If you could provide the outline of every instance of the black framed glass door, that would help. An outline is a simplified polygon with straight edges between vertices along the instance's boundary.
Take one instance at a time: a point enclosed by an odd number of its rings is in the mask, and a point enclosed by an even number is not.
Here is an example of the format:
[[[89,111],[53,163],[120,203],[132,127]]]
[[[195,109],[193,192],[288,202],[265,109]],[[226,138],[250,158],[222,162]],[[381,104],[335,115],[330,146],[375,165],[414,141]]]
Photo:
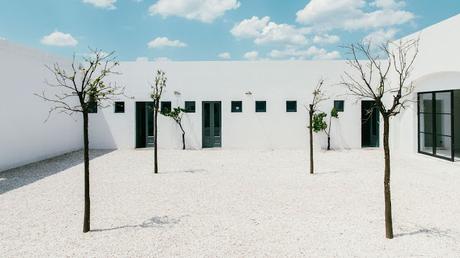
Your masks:
[[[455,156],[454,149],[454,106],[453,91],[439,91],[437,92],[428,92],[418,93],[418,152],[424,154],[430,155],[453,161]]]
[[[221,147],[222,138],[221,135],[221,124],[222,120],[221,113],[221,102],[215,101],[207,101],[202,103],[202,111],[203,115],[202,126],[202,144],[203,148]]]
[[[364,100],[361,104],[361,142],[363,148],[374,147],[379,147],[380,140],[379,135],[380,113],[376,106],[374,101],[370,101]]]

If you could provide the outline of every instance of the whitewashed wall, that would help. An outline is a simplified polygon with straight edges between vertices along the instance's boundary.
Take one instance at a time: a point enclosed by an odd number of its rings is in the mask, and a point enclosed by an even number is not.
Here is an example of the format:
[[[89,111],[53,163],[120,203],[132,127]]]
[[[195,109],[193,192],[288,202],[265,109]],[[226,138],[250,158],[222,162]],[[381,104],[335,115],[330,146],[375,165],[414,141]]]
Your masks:
[[[460,89],[460,49],[460,33],[455,33],[460,27],[460,14],[407,37],[406,39],[415,38],[420,38],[419,54],[415,63],[412,79],[416,87],[416,92],[435,91],[443,90]],[[406,152],[417,152],[417,107],[414,103],[398,117],[394,119],[395,122],[392,127],[392,137],[391,142],[396,150]],[[412,100],[416,100],[418,94],[414,94]],[[460,135],[459,126],[455,135]]]
[[[57,114],[51,117],[47,123],[43,123],[48,114],[49,104],[44,102],[32,94],[41,92],[46,86],[44,82],[46,78],[51,79],[50,72],[46,70],[45,65],[57,62],[68,65],[68,60],[58,58],[33,50],[15,45],[0,39],[0,150],[0,171],[82,148],[82,136],[80,124],[65,115]]]
[[[261,148],[265,149],[284,148],[305,148],[307,144],[307,127],[308,117],[304,106],[311,102],[311,93],[321,77],[325,78],[331,99],[322,104],[321,109],[328,113],[332,107],[334,99],[345,99],[345,112],[340,113],[340,118],[333,123],[333,132],[332,143],[334,148],[361,148],[361,121],[360,104],[344,95],[343,89],[336,85],[347,66],[344,61],[297,61],[275,62],[264,61],[260,62],[165,62],[161,63],[139,62],[122,62],[120,67],[121,75],[113,79],[127,87],[127,94],[135,99],[126,101],[126,114],[115,114],[112,107],[91,116],[92,148],[135,148],[135,101],[149,101],[149,83],[153,81],[154,70],[159,68],[165,71],[168,77],[167,89],[162,100],[172,102],[173,106],[183,106],[185,101],[196,101],[196,113],[185,114],[186,141],[189,148],[196,149],[201,148],[202,141],[201,130],[202,114],[201,101],[222,101],[222,148]],[[161,117],[159,123],[159,140],[160,148],[179,148],[181,145],[179,129],[169,118]],[[285,113],[286,100],[296,100],[298,104],[298,113]],[[255,113],[255,100],[267,100],[267,113]],[[243,113],[231,113],[231,100],[243,102]],[[319,145],[324,147],[326,143],[324,134],[317,134]],[[174,95],[174,91],[180,92],[180,96]],[[253,95],[245,95],[249,90]]]

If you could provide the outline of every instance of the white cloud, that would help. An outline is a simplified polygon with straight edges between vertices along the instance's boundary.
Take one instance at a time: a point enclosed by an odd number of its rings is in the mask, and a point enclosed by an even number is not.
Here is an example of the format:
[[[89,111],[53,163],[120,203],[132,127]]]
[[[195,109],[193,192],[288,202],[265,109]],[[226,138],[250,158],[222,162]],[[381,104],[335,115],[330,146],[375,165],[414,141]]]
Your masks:
[[[374,6],[378,8],[391,9],[405,8],[406,4],[404,1],[392,0],[375,0],[372,4],[371,2],[371,6]]]
[[[116,4],[117,0],[83,0],[83,3],[91,4],[92,5],[99,8],[108,9],[116,9],[115,2]]]
[[[45,36],[41,39],[41,43],[45,45],[54,46],[64,47],[67,46],[75,46],[79,43],[78,42],[71,34],[64,33],[57,31]]]
[[[153,48],[172,47],[181,48],[186,46],[188,45],[178,40],[171,40],[166,37],[158,37],[149,42],[148,45],[149,48]]]
[[[148,62],[149,60],[149,58],[147,57],[137,57],[135,61],[138,62]]]
[[[240,4],[239,0],[158,0],[156,3],[150,6],[149,11],[150,15],[160,15],[164,17],[173,16],[177,16],[192,20],[196,20],[207,23],[211,23],[217,18],[223,15],[227,11],[239,8]]]
[[[227,52],[223,52],[223,53],[218,54],[218,57],[222,59],[231,59],[231,54]]]
[[[272,50],[269,55],[271,58],[278,59],[304,60],[306,59],[325,60],[337,59],[341,57],[340,53],[337,51],[333,51],[329,52],[325,49],[312,46],[307,49],[301,49],[293,47],[289,47],[283,50]]]
[[[399,10],[405,5],[405,1],[387,0],[376,0],[369,3],[363,0],[311,0],[303,9],[297,12],[297,21],[302,24],[313,25],[317,28],[325,30],[337,28],[351,30],[387,27],[407,23],[415,18],[414,14],[404,10]]]
[[[6,38],[5,37],[1,37],[0,35],[0,40],[5,41],[6,41]]]
[[[261,18],[255,16],[253,17],[242,21],[234,26],[231,31],[232,35],[238,38],[249,38],[254,39],[254,43],[258,44],[279,43],[289,44],[296,45],[305,45],[308,41],[305,36],[310,30],[304,28],[300,29],[288,24],[279,24],[270,21],[270,17],[266,16]]]
[[[316,44],[334,44],[339,42],[340,41],[340,37],[336,35],[333,35],[325,34],[323,35],[317,35],[313,38],[313,42]]]
[[[170,58],[166,57],[158,57],[153,60],[156,62],[168,62],[172,61]]]
[[[370,43],[375,46],[378,45],[385,43],[394,39],[398,31],[399,30],[393,29],[395,28],[391,28],[387,30],[385,30],[381,29],[373,32],[364,37],[363,42],[368,43]]]
[[[244,54],[244,58],[250,60],[257,60],[259,55],[260,54],[256,51],[249,51],[251,52],[247,52]]]

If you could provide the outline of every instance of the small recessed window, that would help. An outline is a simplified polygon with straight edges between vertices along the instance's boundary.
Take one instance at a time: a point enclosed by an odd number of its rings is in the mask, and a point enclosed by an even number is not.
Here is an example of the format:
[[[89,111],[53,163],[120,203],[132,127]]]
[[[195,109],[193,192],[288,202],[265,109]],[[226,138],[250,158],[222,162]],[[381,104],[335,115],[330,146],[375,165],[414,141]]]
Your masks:
[[[195,101],[185,101],[185,112],[190,113],[195,113],[196,111],[196,106]]]
[[[337,112],[343,112],[344,110],[344,101],[342,100],[334,100],[334,108],[335,108]]]
[[[98,109],[97,104],[98,103],[94,101],[90,101],[89,103],[88,101],[88,113],[97,113]]]
[[[238,113],[238,112],[242,112],[242,101],[232,101],[231,104],[231,112]]]
[[[256,101],[255,104],[255,111],[258,112],[266,112],[266,101]]]
[[[115,102],[114,107],[115,105],[115,111],[113,112],[118,113],[125,113],[125,103],[123,102]]]
[[[286,112],[297,112],[297,102],[295,101],[286,101]]]
[[[161,108],[161,112],[167,112],[171,111],[171,106],[172,106],[170,101],[162,101],[161,103],[160,110]]]

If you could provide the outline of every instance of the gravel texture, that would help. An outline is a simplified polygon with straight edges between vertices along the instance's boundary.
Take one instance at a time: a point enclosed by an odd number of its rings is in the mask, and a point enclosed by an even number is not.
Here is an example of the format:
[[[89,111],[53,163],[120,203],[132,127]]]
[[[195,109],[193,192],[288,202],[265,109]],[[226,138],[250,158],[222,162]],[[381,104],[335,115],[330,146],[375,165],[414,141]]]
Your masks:
[[[298,256],[317,257],[460,257],[460,164],[444,161],[421,155],[400,156],[394,155],[392,185],[395,240],[386,240],[384,236],[383,187],[383,153],[379,150],[365,150],[317,152],[317,175],[308,174],[307,152],[300,150],[210,150],[198,151],[160,150],[160,175],[152,172],[152,150],[91,151],[92,232],[82,234],[83,178],[82,152],[78,152],[0,173],[0,257],[32,256],[73,257],[172,257],[294,257]]]

